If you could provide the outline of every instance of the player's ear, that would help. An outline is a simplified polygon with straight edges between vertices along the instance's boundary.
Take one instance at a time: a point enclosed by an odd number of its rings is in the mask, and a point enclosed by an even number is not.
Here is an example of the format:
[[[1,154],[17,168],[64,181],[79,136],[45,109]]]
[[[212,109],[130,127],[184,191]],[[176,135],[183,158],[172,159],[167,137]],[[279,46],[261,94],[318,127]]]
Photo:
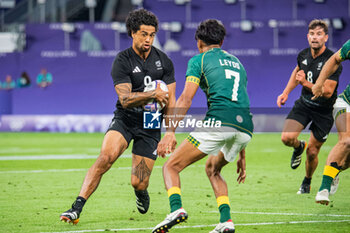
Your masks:
[[[329,37],[328,33],[325,37],[325,42],[327,42]]]
[[[134,40],[135,34],[136,36],[137,31],[131,31],[131,36]]]

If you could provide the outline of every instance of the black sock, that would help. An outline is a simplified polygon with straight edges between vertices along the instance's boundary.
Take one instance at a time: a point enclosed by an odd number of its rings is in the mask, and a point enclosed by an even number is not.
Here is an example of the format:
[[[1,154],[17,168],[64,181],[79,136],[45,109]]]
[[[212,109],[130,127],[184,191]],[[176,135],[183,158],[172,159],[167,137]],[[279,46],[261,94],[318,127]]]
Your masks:
[[[305,177],[303,181],[303,184],[309,184],[310,186],[311,182],[311,179],[313,178],[309,178]]]
[[[80,211],[81,212],[87,200],[84,198],[80,196],[78,196],[75,201],[72,205],[72,208]]]
[[[135,188],[134,192],[135,190],[135,195],[139,198],[141,198],[145,196],[148,196],[148,192],[146,188],[146,190],[136,190]]]
[[[329,165],[339,170],[340,170],[343,168],[336,163],[338,162],[333,162]]]

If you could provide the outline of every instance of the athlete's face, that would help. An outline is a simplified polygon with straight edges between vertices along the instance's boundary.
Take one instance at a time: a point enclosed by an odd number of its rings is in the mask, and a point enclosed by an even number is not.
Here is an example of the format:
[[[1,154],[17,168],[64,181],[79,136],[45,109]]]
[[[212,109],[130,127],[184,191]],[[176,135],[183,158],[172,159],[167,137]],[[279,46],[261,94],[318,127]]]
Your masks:
[[[316,50],[320,49],[324,46],[328,39],[328,35],[327,35],[322,27],[319,26],[314,29],[310,29],[307,35],[308,40],[310,47],[311,48]]]
[[[133,43],[133,48],[138,52],[141,54],[150,51],[150,49],[152,45],[156,34],[156,30],[154,26],[146,25],[141,25],[139,30],[134,33],[132,33]]]

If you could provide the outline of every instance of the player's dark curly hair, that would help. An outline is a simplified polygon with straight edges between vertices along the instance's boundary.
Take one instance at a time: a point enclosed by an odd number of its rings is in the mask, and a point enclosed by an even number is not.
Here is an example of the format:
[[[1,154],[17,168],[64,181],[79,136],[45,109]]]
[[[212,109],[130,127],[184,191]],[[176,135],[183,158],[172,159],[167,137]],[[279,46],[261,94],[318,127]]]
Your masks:
[[[199,39],[206,43],[207,45],[218,44],[222,43],[226,34],[226,31],[224,26],[221,22],[221,21],[214,19],[207,19],[209,20],[202,21],[198,27],[197,26],[197,30],[195,34],[195,39],[197,40]]]
[[[144,9],[139,9],[129,12],[129,13],[126,19],[126,26],[128,34],[131,38],[131,34],[137,32],[140,28],[141,25],[147,25],[154,26],[157,33],[158,29],[158,20],[156,16],[151,12]]]
[[[326,35],[328,34],[328,27],[327,23],[323,20],[317,19],[312,20],[309,24],[308,29],[311,30],[316,29],[314,28],[319,27],[323,28]]]

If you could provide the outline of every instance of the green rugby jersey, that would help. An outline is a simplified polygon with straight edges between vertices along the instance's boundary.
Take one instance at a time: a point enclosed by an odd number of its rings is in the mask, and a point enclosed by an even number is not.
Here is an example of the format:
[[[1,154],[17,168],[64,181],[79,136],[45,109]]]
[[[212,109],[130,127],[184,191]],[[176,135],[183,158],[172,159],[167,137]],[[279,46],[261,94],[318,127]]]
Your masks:
[[[233,127],[242,132],[252,135],[253,129],[252,115],[250,112],[250,103],[247,91],[247,76],[244,67],[236,57],[219,48],[213,48],[206,52],[197,55],[191,58],[188,64],[186,75],[186,82],[192,82],[198,84],[205,94],[207,98],[208,110],[206,114],[205,120],[212,120],[221,121],[222,126],[226,126]]]
[[[342,47],[340,50],[340,56],[343,61],[346,60],[350,60],[350,40],[348,40]],[[350,103],[350,85],[349,83],[343,93],[342,92],[339,96],[345,100],[349,105]]]

